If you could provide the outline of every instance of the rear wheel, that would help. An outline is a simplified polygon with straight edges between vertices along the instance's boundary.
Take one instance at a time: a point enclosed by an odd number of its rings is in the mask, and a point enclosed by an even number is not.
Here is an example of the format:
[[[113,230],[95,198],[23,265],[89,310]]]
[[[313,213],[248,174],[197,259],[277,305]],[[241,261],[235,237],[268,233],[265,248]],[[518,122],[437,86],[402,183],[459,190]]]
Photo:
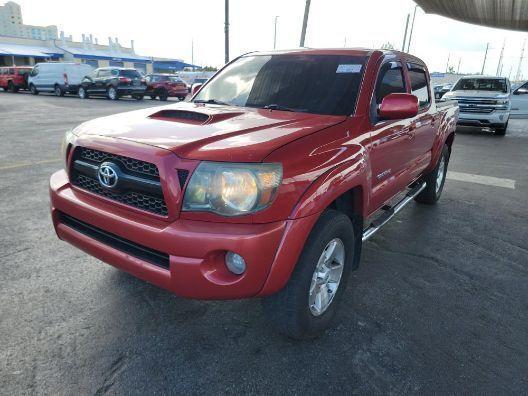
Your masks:
[[[321,216],[312,230],[294,270],[288,283],[280,292],[266,298],[262,301],[265,314],[270,320],[273,326],[281,333],[290,337],[298,339],[316,337],[325,331],[330,325],[346,287],[348,278],[353,265],[354,253],[354,230],[351,220],[343,213],[333,210],[326,210]]]
[[[162,101],[167,101],[168,97],[168,92],[165,90],[161,90],[159,93],[159,99]]]
[[[30,88],[30,92],[34,95],[38,95],[39,93],[39,92],[33,83],[32,85],[31,83]]]
[[[133,98],[137,100],[143,100],[144,96],[145,95],[133,95]]]
[[[113,100],[118,100],[119,98],[119,96],[116,88],[112,86],[111,86],[107,88],[107,95],[108,99]]]
[[[185,96],[181,96],[178,98],[180,101],[184,101],[186,97]]]
[[[89,97],[88,93],[85,88],[81,86],[78,90],[78,97],[82,99],[87,99]]]
[[[54,88],[54,93],[55,95],[60,97],[64,96],[65,92],[62,89],[57,83]]]
[[[447,145],[444,145],[441,155],[435,168],[428,174],[424,178],[426,185],[425,189],[415,197],[415,200],[420,203],[431,204],[435,204],[440,197],[444,187],[449,159],[449,149]]]
[[[8,91],[12,93],[14,93],[18,92],[18,88],[16,87],[15,86],[13,82],[11,81],[9,81],[8,84]]]
[[[156,98],[156,95],[150,95],[150,99],[153,100],[157,99]]]

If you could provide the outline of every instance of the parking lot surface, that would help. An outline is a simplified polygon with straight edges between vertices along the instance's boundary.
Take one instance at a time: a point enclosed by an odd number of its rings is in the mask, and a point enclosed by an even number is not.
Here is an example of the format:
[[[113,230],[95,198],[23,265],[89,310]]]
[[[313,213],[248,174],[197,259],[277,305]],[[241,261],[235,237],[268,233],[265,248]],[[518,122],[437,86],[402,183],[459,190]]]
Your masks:
[[[365,244],[360,269],[353,274],[334,328],[321,338],[306,342],[295,342],[275,334],[264,320],[258,300],[211,302],[184,300],[121,272],[56,239],[49,216],[48,177],[63,165],[58,153],[64,131],[90,118],[167,103],[150,101],[63,98],[43,95],[1,93],[0,98],[0,266],[0,394],[152,394],[283,393],[422,394],[427,393],[528,394],[528,120],[511,120],[505,138],[472,129],[458,130],[443,196],[437,206],[410,205]]]

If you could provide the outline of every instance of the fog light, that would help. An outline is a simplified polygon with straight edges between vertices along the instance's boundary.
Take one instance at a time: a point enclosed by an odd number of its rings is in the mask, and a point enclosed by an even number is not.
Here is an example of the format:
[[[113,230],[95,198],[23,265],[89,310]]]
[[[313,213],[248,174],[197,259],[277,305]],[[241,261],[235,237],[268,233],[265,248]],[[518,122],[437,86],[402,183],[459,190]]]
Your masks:
[[[240,275],[244,273],[246,269],[246,264],[244,259],[239,255],[233,252],[229,251],[226,255],[225,260],[226,265],[229,271],[237,275]]]

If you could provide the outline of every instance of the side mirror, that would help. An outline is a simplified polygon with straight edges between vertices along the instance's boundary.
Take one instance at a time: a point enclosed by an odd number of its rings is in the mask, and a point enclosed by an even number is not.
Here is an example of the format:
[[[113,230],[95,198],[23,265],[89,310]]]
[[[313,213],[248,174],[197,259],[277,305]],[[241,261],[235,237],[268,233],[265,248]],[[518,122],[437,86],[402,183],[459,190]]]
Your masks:
[[[528,94],[528,89],[526,88],[519,88],[513,93],[516,95],[521,95]]]
[[[397,120],[415,117],[418,113],[419,108],[418,103],[418,99],[415,95],[404,93],[393,93],[384,97],[380,106],[379,105],[378,113],[379,117],[384,120]]]
[[[199,91],[203,84],[193,84],[192,89],[191,95],[193,96]]]

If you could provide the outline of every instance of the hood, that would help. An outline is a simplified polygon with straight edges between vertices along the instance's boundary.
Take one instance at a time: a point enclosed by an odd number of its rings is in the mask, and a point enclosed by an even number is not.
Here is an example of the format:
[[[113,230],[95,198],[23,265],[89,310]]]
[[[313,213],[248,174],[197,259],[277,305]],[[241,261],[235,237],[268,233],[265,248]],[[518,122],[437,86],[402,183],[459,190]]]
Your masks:
[[[510,95],[506,93],[496,91],[474,90],[458,90],[454,91],[449,91],[443,96],[447,99],[464,98],[473,98],[494,99],[508,99]]]
[[[152,108],[118,114],[100,118],[82,124],[73,131],[74,135],[86,137],[92,135],[110,137],[154,146],[172,151],[181,158],[216,161],[247,162],[259,162],[276,149],[299,138],[344,121],[346,116],[331,116],[229,106],[207,105],[185,102],[172,105]]]

